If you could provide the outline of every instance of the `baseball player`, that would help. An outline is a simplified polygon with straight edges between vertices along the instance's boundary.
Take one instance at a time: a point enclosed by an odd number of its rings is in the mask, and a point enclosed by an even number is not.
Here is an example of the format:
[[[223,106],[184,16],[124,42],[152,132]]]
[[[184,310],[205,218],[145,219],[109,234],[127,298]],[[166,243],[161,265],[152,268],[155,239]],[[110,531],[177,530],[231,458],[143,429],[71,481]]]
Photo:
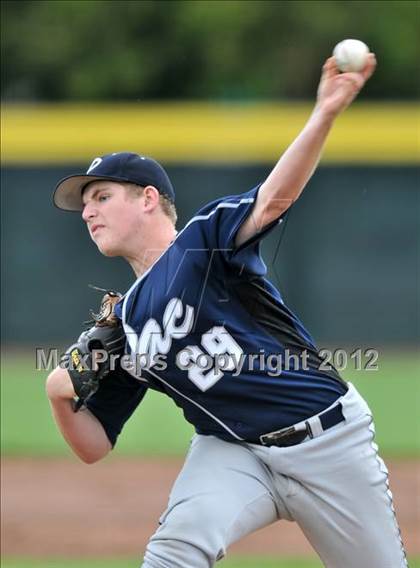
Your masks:
[[[178,234],[175,229],[174,190],[165,170],[153,159],[125,152],[95,158],[86,173],[61,179],[54,193],[54,204],[65,210],[81,211],[91,237],[103,255],[125,257],[138,277],[122,299],[114,292],[107,295],[93,326],[68,350],[63,363],[47,379],[47,391],[54,417],[66,441],[81,459],[89,464],[103,458],[113,447],[125,423],[141,402],[148,389],[157,390],[172,398],[196,432],[155,534],[151,538],[144,554],[143,568],[208,568],[225,555],[229,545],[251,532],[279,520],[296,521],[324,563],[329,568],[395,568],[407,565],[388,485],[387,470],[373,442],[374,428],[370,409],[354,387],[342,380],[333,367],[325,371],[313,340],[297,317],[285,304],[278,290],[265,278],[266,268],[260,254],[260,239],[282,222],[287,210],[299,196],[316,167],[326,138],[336,118],[352,101],[376,68],[373,53],[362,72],[339,74],[333,57],[325,63],[314,110],[306,125],[262,184],[240,195],[225,197],[203,207]],[[102,354],[121,355],[114,368],[106,358],[93,362],[95,345]]]

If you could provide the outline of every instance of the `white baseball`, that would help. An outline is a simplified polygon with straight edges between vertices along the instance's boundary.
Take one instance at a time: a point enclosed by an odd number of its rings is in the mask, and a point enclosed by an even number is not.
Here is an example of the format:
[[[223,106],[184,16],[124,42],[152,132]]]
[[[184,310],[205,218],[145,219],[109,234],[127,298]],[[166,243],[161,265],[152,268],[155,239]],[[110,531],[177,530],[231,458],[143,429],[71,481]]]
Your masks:
[[[369,50],[368,46],[360,40],[352,39],[346,39],[337,44],[334,49],[333,52],[338,68],[343,72],[357,72],[362,70],[366,66]]]

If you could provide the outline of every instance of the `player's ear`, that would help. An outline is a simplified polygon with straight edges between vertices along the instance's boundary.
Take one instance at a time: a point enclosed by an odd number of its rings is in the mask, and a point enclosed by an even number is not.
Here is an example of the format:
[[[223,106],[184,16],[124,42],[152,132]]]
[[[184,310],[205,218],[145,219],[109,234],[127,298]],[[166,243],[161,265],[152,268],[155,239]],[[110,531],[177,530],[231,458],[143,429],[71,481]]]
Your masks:
[[[149,186],[144,187],[143,193],[144,203],[146,210],[150,210],[150,211],[155,209],[159,203],[159,198],[160,194],[157,188],[151,185],[147,185]]]

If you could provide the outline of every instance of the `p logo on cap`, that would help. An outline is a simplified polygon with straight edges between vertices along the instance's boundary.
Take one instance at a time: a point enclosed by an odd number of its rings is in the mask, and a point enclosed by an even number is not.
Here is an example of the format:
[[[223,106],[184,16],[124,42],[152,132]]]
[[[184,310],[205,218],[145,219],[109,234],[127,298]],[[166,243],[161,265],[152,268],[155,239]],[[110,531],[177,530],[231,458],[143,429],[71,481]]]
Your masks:
[[[88,174],[102,162],[102,158],[98,157],[96,157],[92,162],[88,169],[86,173]]]

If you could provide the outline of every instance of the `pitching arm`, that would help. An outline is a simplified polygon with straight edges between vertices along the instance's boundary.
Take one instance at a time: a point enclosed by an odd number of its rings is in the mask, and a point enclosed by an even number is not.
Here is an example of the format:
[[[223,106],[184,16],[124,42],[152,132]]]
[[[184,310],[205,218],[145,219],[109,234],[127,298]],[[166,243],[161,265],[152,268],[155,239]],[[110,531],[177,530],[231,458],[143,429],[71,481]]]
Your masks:
[[[238,232],[235,242],[236,246],[240,246],[287,210],[290,206],[300,195],[313,173],[319,161],[326,140],[336,117],[349,106],[374,71],[376,62],[374,54],[370,53],[365,68],[359,72],[339,73],[334,57],[329,58],[324,65],[321,80],[319,85],[316,104],[310,117],[302,131],[281,157],[261,187],[251,215],[245,221]]]

